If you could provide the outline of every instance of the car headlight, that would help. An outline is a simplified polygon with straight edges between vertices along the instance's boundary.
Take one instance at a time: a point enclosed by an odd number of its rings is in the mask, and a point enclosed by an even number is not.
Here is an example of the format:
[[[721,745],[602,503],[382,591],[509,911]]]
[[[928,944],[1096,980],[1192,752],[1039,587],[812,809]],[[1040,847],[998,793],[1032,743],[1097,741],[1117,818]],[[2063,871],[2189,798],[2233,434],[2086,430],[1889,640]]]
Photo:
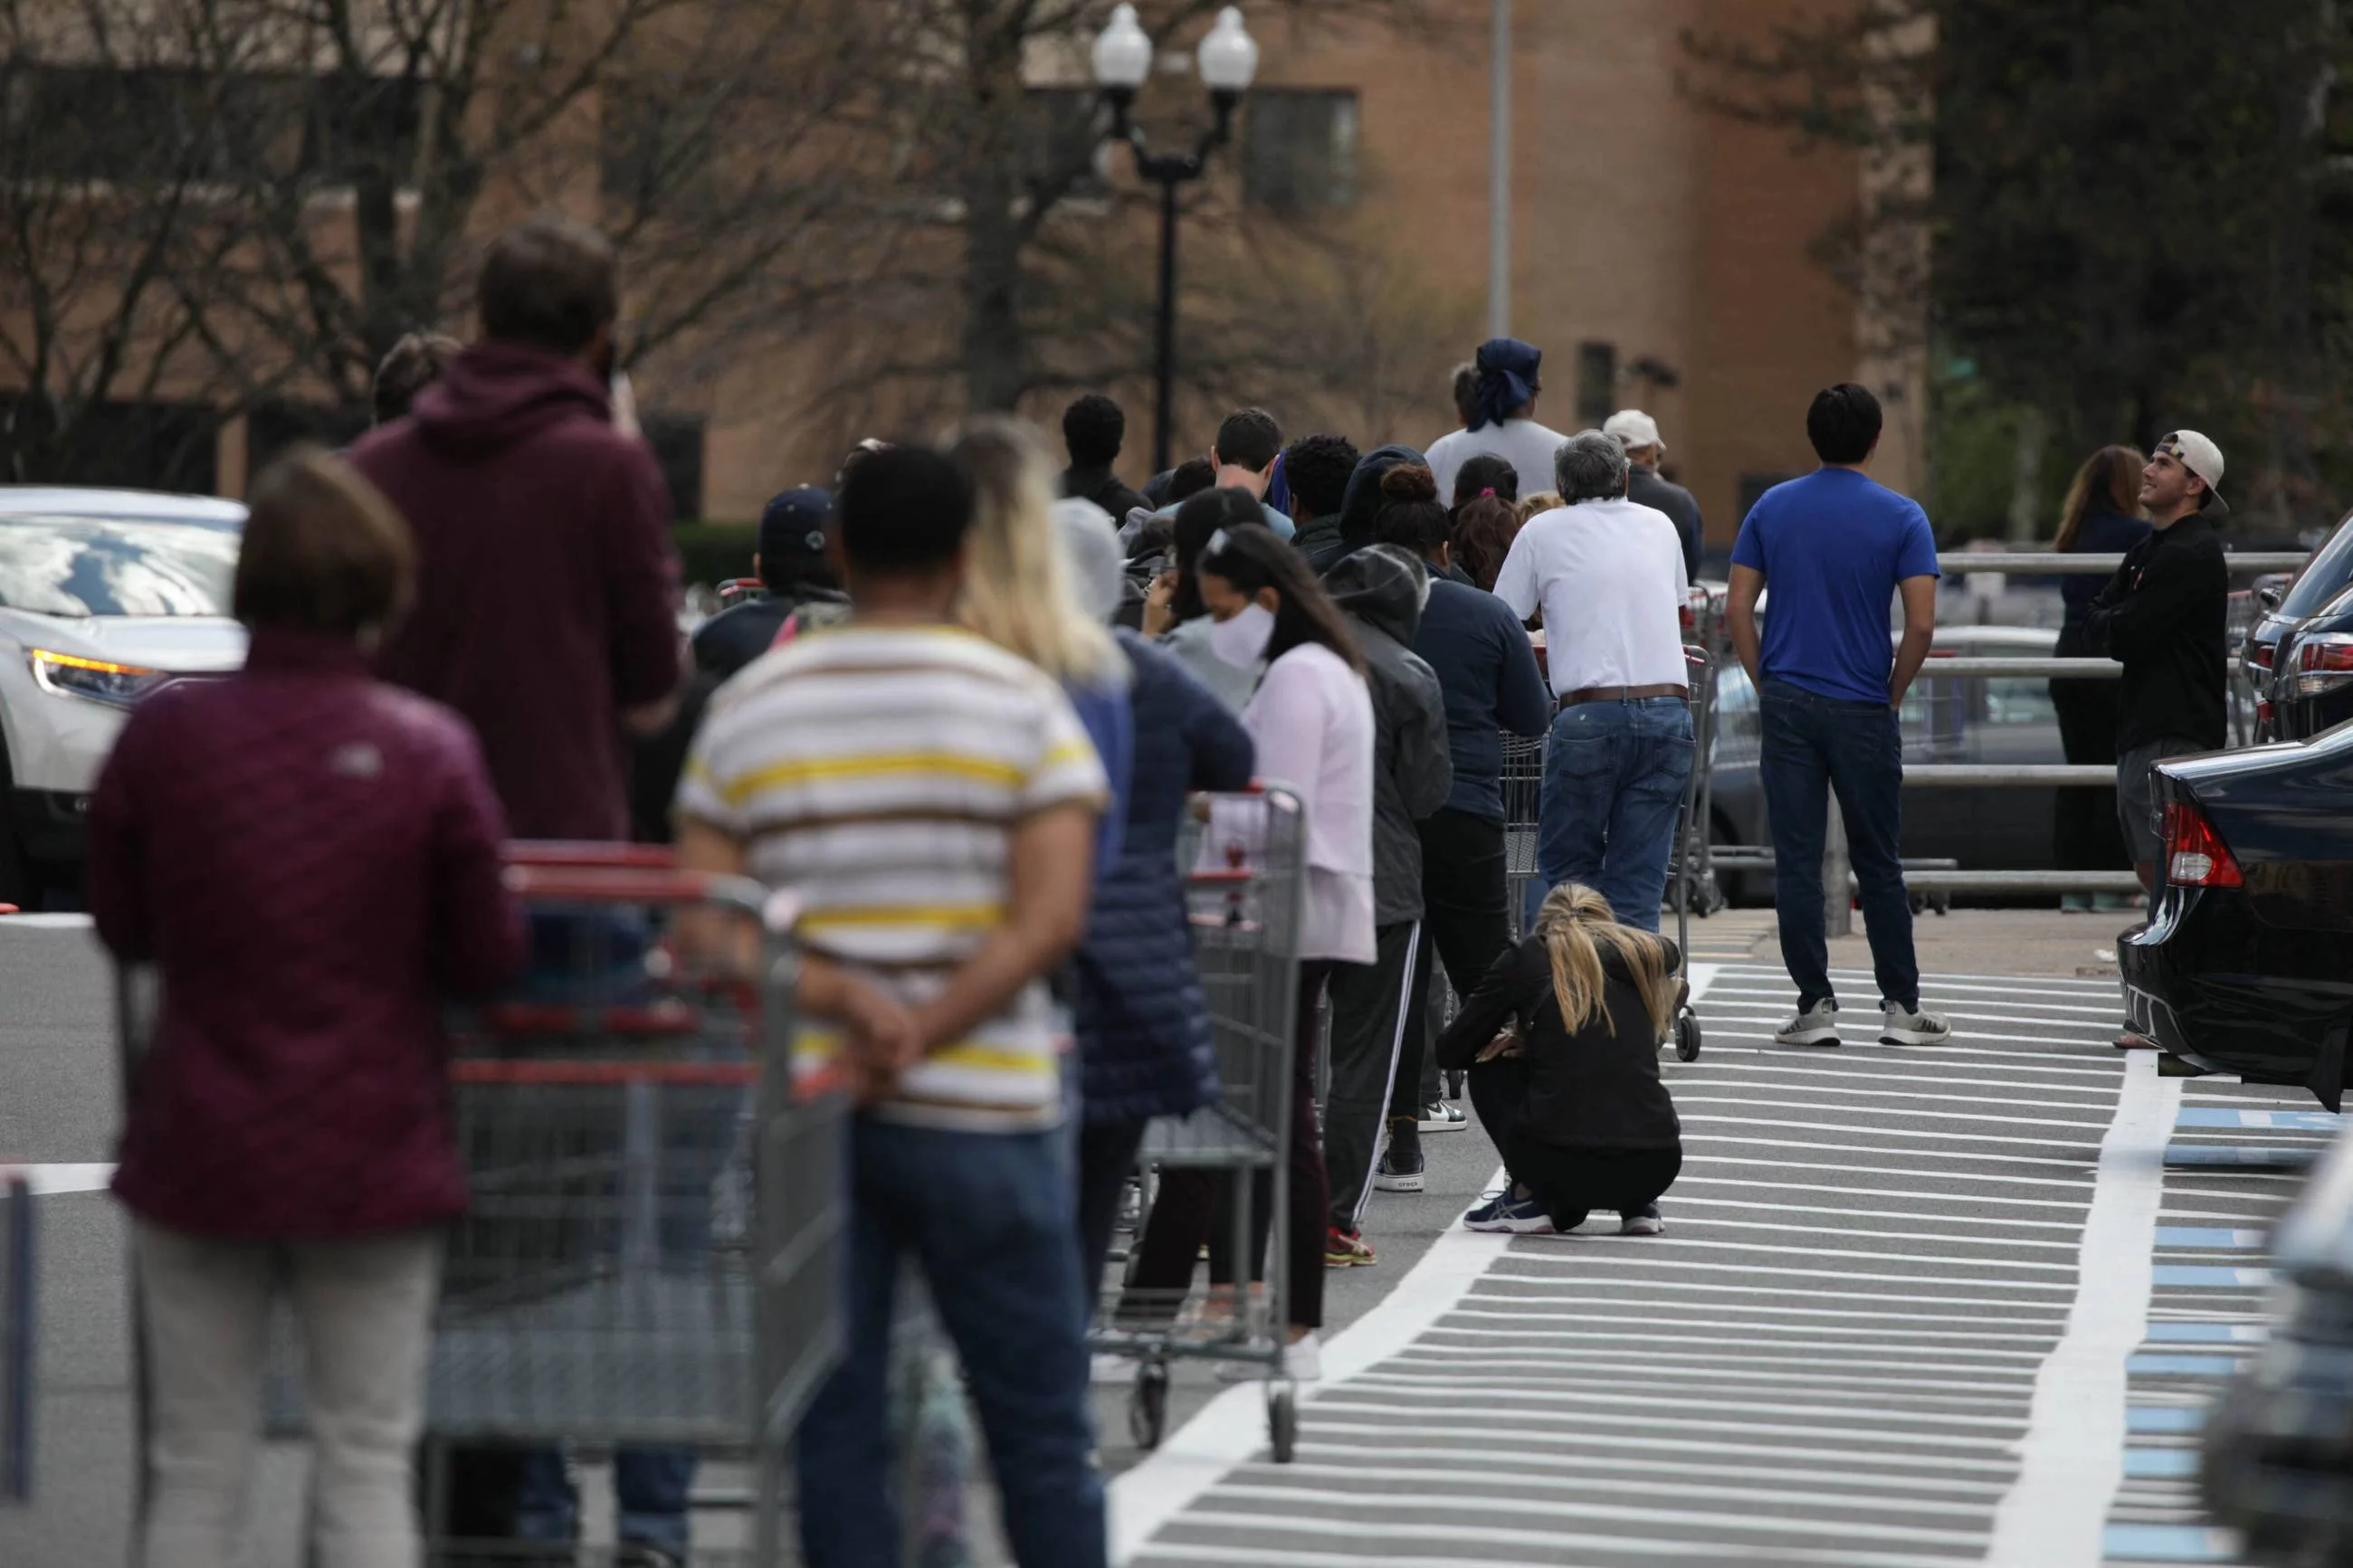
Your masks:
[[[32,673],[38,686],[55,695],[76,697],[114,707],[128,708],[163,679],[164,672],[145,668],[118,664],[37,648],[28,653]]]

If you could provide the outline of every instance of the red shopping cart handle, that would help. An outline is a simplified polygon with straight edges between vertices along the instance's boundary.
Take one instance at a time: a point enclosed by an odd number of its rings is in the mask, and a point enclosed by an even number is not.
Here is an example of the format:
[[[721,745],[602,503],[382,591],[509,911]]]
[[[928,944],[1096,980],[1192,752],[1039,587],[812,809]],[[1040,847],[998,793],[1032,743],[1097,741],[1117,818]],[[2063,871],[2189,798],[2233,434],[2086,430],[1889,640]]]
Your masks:
[[[700,1011],[681,1002],[670,1001],[639,1005],[607,1006],[520,1003],[495,1004],[482,1010],[481,1020],[488,1032],[496,1037],[594,1032],[600,1035],[640,1037],[686,1035],[697,1032],[704,1020]]]
[[[519,899],[559,901],[647,905],[671,905],[715,902],[723,889],[733,889],[756,898],[763,891],[741,877],[621,863],[601,866],[509,864],[504,874],[505,884]]]

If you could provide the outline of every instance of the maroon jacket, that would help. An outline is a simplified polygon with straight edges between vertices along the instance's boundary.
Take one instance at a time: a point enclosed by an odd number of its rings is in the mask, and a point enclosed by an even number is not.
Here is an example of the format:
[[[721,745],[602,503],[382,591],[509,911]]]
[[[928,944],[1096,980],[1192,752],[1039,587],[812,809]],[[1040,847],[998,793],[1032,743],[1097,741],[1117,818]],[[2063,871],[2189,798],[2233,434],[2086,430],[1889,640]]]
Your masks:
[[[384,678],[453,707],[473,725],[512,830],[519,838],[616,840],[628,837],[620,710],[663,700],[680,685],[679,580],[663,482],[648,445],[613,428],[606,389],[578,363],[510,343],[470,347],[418,400],[414,416],[369,435],[349,458],[396,504],[416,534],[420,562],[417,604],[381,657]]]
[[[90,816],[89,897],[100,936],[120,959],[157,963],[164,996],[150,1049],[135,1081],[113,1189],[132,1210],[169,1227],[217,1237],[309,1238],[353,1236],[439,1222],[462,1209],[466,1192],[449,1121],[442,997],[482,994],[512,975],[523,959],[522,921],[501,881],[501,818],[472,736],[456,714],[372,679],[350,642],[273,629],[256,633],[245,671],[224,680],[167,686],[134,710],[99,781]]]

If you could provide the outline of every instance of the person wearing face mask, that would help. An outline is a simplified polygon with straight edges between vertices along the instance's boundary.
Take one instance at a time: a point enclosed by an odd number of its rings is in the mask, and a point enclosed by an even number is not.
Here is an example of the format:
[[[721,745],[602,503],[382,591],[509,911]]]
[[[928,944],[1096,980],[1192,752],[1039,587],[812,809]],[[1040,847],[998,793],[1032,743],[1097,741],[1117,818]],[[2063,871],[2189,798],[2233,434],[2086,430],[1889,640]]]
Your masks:
[[[1198,565],[1199,591],[1213,622],[1209,639],[1219,657],[1240,669],[1265,664],[1265,674],[1241,718],[1256,746],[1258,776],[1295,792],[1304,809],[1307,837],[1298,952],[1301,961],[1293,1038],[1286,1307],[1290,1319],[1286,1373],[1300,1382],[1319,1376],[1328,1191],[1315,1113],[1317,1023],[1324,994],[1340,966],[1373,964],[1377,956],[1373,845],[1377,724],[1357,639],[1300,553],[1261,525],[1227,526],[1210,540]],[[1199,1247],[1210,1237],[1219,1188],[1210,1172],[1166,1172],[1130,1282],[1141,1296],[1181,1293],[1190,1279]],[[1261,1181],[1255,1208],[1261,1251],[1270,1223],[1266,1182]]]

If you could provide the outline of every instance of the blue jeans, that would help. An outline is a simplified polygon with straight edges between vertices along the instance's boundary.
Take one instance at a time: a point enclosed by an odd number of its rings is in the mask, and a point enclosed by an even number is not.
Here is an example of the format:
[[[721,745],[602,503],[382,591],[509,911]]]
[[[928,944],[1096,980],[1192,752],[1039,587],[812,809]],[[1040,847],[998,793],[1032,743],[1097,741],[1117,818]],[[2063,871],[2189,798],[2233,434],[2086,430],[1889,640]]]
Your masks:
[[[811,1568],[901,1568],[902,1527],[891,1486],[894,1458],[886,1403],[893,1289],[902,1254],[912,1253],[923,1268],[939,1316],[958,1352],[990,1452],[1007,1538],[1020,1568],[1105,1568],[1108,1550],[1104,1495],[1093,1458],[1086,1320],[1072,1194],[1061,1132],[976,1133],[907,1127],[860,1115],[849,1131],[850,1196],[845,1273],[847,1337],[844,1361],[817,1393],[799,1430],[797,1450],[803,1547]]]
[[[1828,827],[1828,799],[1834,789],[1841,811],[1882,1000],[1917,1010],[1919,984],[1909,900],[1900,864],[1902,743],[1897,712],[1890,705],[1827,698],[1784,681],[1767,679],[1761,691],[1761,772],[1776,858],[1776,909],[1784,963],[1799,992],[1800,1011],[1835,994],[1829,973],[1821,869]]]
[[[1679,697],[1583,702],[1561,710],[1553,723],[1545,760],[1535,881],[1530,886],[1525,929],[1532,929],[1543,898],[1553,888],[1571,881],[1592,887],[1607,900],[1619,922],[1656,932],[1695,746],[1689,706]]]
[[[666,1447],[617,1449],[612,1461],[617,1537],[621,1542],[656,1546],[684,1558],[689,1543],[688,1504],[699,1458],[692,1448]],[[533,1448],[523,1455],[517,1515],[517,1539],[538,1542],[572,1542],[579,1535],[579,1499],[564,1455],[555,1448]]]

